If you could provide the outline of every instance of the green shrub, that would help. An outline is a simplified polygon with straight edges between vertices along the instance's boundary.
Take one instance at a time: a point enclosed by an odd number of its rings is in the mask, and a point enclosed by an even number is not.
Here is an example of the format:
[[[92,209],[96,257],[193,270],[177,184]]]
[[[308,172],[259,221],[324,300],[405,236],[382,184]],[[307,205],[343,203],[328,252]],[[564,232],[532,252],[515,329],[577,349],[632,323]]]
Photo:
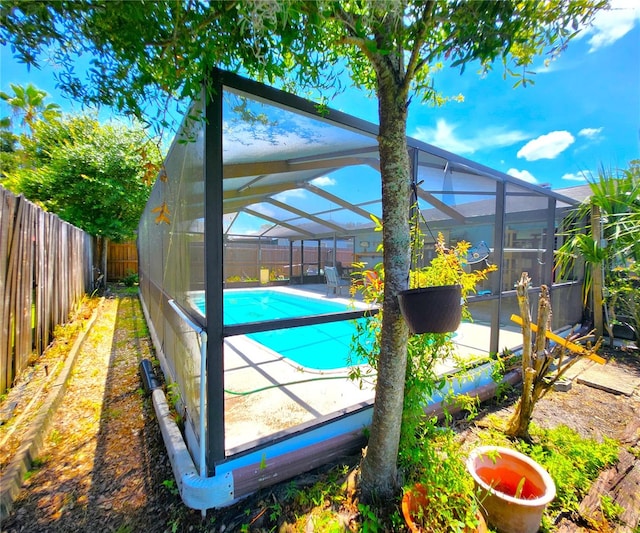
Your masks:
[[[553,512],[577,510],[580,502],[587,493],[592,483],[598,476],[601,470],[616,463],[618,458],[619,446],[617,441],[605,437],[601,443],[591,439],[582,437],[572,429],[562,425],[552,429],[542,429],[532,425],[532,434],[535,444],[528,444],[522,441],[518,441],[518,448],[540,464],[549,472],[556,485],[557,494],[555,500],[550,504],[549,511]]]
[[[136,273],[129,271],[122,281],[127,287],[132,287],[137,284],[139,283],[139,277],[138,273]]]

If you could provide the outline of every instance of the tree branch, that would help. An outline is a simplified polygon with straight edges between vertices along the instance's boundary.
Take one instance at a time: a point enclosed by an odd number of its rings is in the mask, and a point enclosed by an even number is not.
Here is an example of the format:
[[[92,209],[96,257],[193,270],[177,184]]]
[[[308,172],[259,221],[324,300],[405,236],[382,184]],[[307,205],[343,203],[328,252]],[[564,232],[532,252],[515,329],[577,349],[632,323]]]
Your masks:
[[[433,21],[433,14],[435,6],[435,1],[430,0],[425,4],[421,19],[416,25],[418,30],[416,33],[408,64],[406,70],[403,85],[408,93],[411,82],[415,77],[416,73],[427,63],[427,59],[420,59],[420,55],[422,46],[425,42],[427,33]]]
[[[342,22],[346,25],[349,35],[342,38],[338,41],[341,44],[351,45],[357,47],[369,60],[376,71],[379,78],[383,76],[383,70],[388,74],[394,75],[394,71],[390,61],[384,59],[387,57],[372,51],[378,48],[378,44],[377,39],[368,39],[358,36],[355,29],[356,23],[354,16],[343,9],[342,5],[338,3],[334,14],[335,20]]]

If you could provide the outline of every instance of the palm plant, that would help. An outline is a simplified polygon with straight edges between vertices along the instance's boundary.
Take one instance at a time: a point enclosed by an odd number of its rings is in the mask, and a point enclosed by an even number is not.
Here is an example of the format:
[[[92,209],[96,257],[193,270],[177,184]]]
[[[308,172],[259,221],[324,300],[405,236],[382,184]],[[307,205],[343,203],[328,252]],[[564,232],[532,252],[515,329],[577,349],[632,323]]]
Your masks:
[[[611,284],[613,272],[617,269],[640,261],[640,161],[631,161],[628,169],[620,170],[609,170],[601,169],[597,177],[587,178],[592,194],[572,212],[566,221],[569,228],[565,235],[566,239],[556,253],[556,269],[561,277],[565,275],[575,266],[579,258],[584,262],[585,268],[583,290],[585,308],[594,287],[594,274],[598,268],[603,274],[605,288]],[[597,293],[592,295],[592,309],[601,306],[604,294]]]
[[[41,90],[30,83],[25,87],[15,84],[10,84],[14,94],[12,95],[4,92],[0,92],[0,99],[4,100],[13,110],[14,115],[21,117],[21,123],[22,127],[27,128],[32,132],[36,122],[42,120],[49,122],[58,118],[61,116],[60,105],[53,103],[46,103],[45,101],[48,95],[45,91]],[[9,117],[3,119],[3,126],[8,127],[10,123]]]

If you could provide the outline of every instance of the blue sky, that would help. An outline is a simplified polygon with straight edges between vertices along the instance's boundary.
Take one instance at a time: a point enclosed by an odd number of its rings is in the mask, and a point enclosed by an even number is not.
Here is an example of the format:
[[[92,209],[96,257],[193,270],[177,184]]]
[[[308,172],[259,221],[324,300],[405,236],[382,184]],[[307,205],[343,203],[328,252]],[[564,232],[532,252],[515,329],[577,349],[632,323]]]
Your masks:
[[[530,182],[550,185],[555,189],[584,184],[584,174],[594,175],[601,166],[608,168],[626,167],[630,160],[640,158],[640,3],[636,0],[614,0],[610,11],[600,13],[591,27],[570,43],[568,49],[549,66],[545,66],[543,57],[535,67],[534,85],[513,89],[514,78],[503,79],[501,64],[483,78],[469,67],[462,76],[457,69],[445,69],[435,76],[436,88],[444,95],[464,95],[464,103],[450,102],[440,108],[414,101],[410,109],[408,131],[411,136]],[[49,93],[52,101],[60,104],[65,111],[82,111],[81,105],[63,100],[56,88],[52,70],[48,68],[27,70],[25,66],[14,61],[8,48],[2,47],[0,58],[0,90],[10,91],[9,83],[25,85],[30,82]],[[332,100],[330,106],[377,123],[377,102],[363,93],[351,90]]]
[[[496,65],[493,72],[483,78],[469,68],[460,76],[459,70],[447,69],[436,75],[435,86],[445,95],[464,95],[464,103],[450,102],[439,108],[413,102],[409,115],[408,135],[530,182],[550,185],[555,189],[584,184],[584,174],[593,175],[601,168],[626,168],[629,162],[640,157],[640,2],[636,0],[612,2],[612,10],[600,13],[591,28],[571,43],[561,56],[545,68],[543,57],[534,67],[534,86],[514,88],[515,78],[503,79],[502,65]],[[377,117],[376,102],[363,100],[358,106],[351,94],[339,96],[331,106],[373,121]]]

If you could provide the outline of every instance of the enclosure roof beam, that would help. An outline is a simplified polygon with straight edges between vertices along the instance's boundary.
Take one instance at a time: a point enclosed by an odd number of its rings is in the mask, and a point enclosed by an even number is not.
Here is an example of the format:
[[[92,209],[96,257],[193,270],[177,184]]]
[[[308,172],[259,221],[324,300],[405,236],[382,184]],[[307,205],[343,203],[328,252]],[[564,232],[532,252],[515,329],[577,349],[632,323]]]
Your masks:
[[[243,211],[246,213],[257,217],[273,223],[276,225],[282,226],[292,230],[298,233],[306,235],[310,237],[314,237],[314,234],[298,227],[278,220],[274,218],[244,207]]]
[[[307,177],[304,181],[298,182],[287,182],[268,185],[255,186],[253,185],[268,177],[264,175],[259,176],[252,180],[247,184],[234,190],[229,190],[223,193],[225,201],[240,198],[253,198],[257,201],[263,201],[265,197],[271,196],[282,192],[301,188],[305,188],[308,183],[321,176],[336,170],[334,167],[329,169],[324,169]]]
[[[264,202],[267,198],[239,198],[229,201],[224,201],[223,206],[223,214],[227,214],[235,211],[244,209],[247,206],[256,204]]]
[[[304,188],[304,183],[292,183],[287,183],[258,187],[244,190],[240,192],[236,191],[227,191],[223,193],[224,200],[223,207],[225,213],[239,209],[249,205],[270,201],[270,196],[283,192],[295,189]]]
[[[446,195],[444,194],[449,194],[459,196],[488,196],[495,197],[495,193],[491,191],[483,190],[459,190],[431,189],[429,190],[425,189],[421,190],[427,194],[432,194],[436,193]],[[539,197],[539,194],[531,193],[530,196]]]
[[[303,185],[307,190],[332,202],[369,220],[371,219],[371,213],[332,194],[310,183],[306,182]]]
[[[310,170],[319,169],[324,169],[332,167],[341,168],[349,166],[368,165],[379,171],[379,160],[375,158],[343,157],[338,158],[318,159],[311,161],[305,161],[297,163],[288,160],[238,163],[224,165],[224,179],[228,179],[251,176],[257,176],[263,174],[276,174]]]
[[[308,161],[314,161],[322,159],[328,159],[343,158],[349,156],[354,156],[364,154],[372,154],[379,155],[379,148],[378,143],[367,147],[350,149],[351,150],[339,150],[320,154],[303,156],[296,158],[288,159],[292,163],[298,163]]]
[[[446,214],[455,220],[461,223],[466,223],[466,217],[458,211],[451,207],[446,204],[431,194],[418,187],[417,190],[418,196],[425,201],[429,203],[442,212]]]
[[[266,201],[280,208],[291,212],[303,218],[305,218],[324,226],[335,230],[342,233],[346,232],[346,229],[340,226],[324,220],[311,214],[307,213],[302,210],[298,209],[279,201],[275,200],[272,198],[267,198]]]
[[[259,182],[265,179],[269,175],[263,174],[256,177],[255,177],[247,183],[243,185],[237,189],[237,192],[242,192],[252,187]]]
[[[246,188],[242,190],[232,190],[223,192],[225,202],[229,200],[250,199],[257,199],[261,200],[268,196],[300,187],[297,186],[293,187],[291,183],[278,183],[280,184],[264,185],[257,187]]]

